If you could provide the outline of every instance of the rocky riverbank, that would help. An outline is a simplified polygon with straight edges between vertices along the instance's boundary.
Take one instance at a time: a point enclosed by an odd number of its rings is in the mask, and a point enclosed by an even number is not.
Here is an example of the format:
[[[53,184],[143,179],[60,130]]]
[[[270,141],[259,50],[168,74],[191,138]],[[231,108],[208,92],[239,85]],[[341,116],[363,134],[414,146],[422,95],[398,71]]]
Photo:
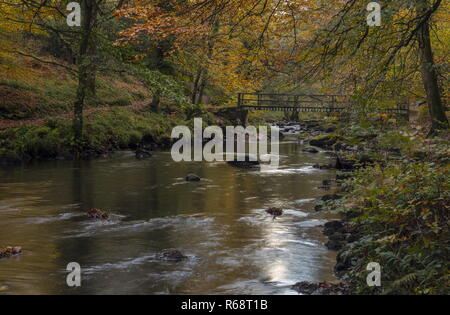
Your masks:
[[[449,155],[450,149],[448,133],[439,138],[428,139],[404,126],[370,126],[365,129],[355,124],[325,131],[325,127],[308,127],[299,135],[300,143],[328,151],[336,157],[335,162],[327,165],[314,165],[318,168],[333,168],[339,170],[335,181],[338,188],[336,193],[323,196],[316,206],[316,211],[329,211],[341,215],[341,220],[334,220],[324,224],[323,233],[330,239],[325,245],[328,249],[338,251],[334,273],[345,282],[336,284],[328,283],[298,283],[292,288],[304,294],[437,294],[448,293],[448,252],[449,248],[448,207],[450,203]],[[366,282],[368,263],[376,261],[383,267],[382,287],[369,287]]]

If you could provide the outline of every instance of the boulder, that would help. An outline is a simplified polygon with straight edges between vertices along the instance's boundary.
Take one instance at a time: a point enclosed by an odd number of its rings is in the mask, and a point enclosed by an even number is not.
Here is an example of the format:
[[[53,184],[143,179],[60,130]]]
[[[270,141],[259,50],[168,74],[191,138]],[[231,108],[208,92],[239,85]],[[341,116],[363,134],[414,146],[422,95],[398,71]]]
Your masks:
[[[329,235],[328,238],[330,241],[345,241],[347,237],[347,235],[339,232],[336,232],[336,233]]]
[[[303,152],[312,153],[317,153],[319,152],[316,148],[312,147],[306,147],[302,149]]]
[[[345,245],[346,244],[345,241],[331,240],[324,245],[328,248],[326,249],[337,251],[343,248]]]
[[[283,214],[283,210],[280,208],[274,207],[272,207],[268,209],[265,211],[269,214],[275,216],[273,217],[280,216]]]
[[[18,255],[22,253],[22,247],[18,246],[7,246],[6,248],[2,249],[0,249],[0,258],[7,258]]]
[[[101,219],[105,220],[109,218],[109,214],[105,211],[95,208],[91,208],[86,214],[88,218],[95,219]]]
[[[160,258],[163,260],[175,262],[179,262],[183,260],[188,259],[188,257],[184,255],[178,250],[165,250],[167,251],[163,251],[160,255]]]
[[[185,179],[187,180],[185,181],[196,182],[197,182],[201,180],[201,178],[195,174],[188,174]]]
[[[362,215],[362,212],[354,210],[350,210],[343,213],[342,216],[346,221],[348,221],[354,218],[358,217]]]
[[[322,148],[328,148],[330,147],[337,142],[337,139],[338,138],[327,135],[319,137],[318,137],[309,141],[310,146],[314,146]]]
[[[336,221],[338,220],[334,221],[330,221],[326,223],[325,222],[323,233],[325,235],[330,236],[336,233],[345,233],[346,231],[345,227],[341,221]]]
[[[152,153],[146,150],[140,149],[139,149],[135,151],[135,157],[138,159],[144,159],[152,157]]]
[[[320,200],[325,201],[333,200],[337,200],[342,198],[342,196],[335,194],[327,194],[329,195],[325,195],[320,198]]]
[[[348,159],[341,158],[337,157],[339,158],[336,158],[336,163],[335,168],[339,170],[352,170],[356,169],[356,165],[357,161]]]
[[[313,168],[318,169],[331,169],[335,168],[335,166],[331,164],[325,165],[315,164],[314,163]]]
[[[314,210],[317,211],[321,211],[323,207],[322,205],[315,205]]]
[[[359,240],[359,236],[355,234],[347,233],[346,236],[345,241],[348,243],[352,243],[358,240]]]
[[[240,168],[250,168],[259,166],[261,164],[257,161],[228,161],[227,163],[232,166]]]
[[[326,228],[336,229],[336,230],[341,228],[345,226],[344,225],[342,221],[334,220],[332,221],[326,222],[324,226]]]
[[[315,283],[304,281],[296,283],[292,287],[292,289],[300,293],[307,295],[345,295],[350,293],[350,286],[346,283],[342,282],[338,283],[334,283],[326,282]]]
[[[330,186],[332,184],[332,180],[330,180],[326,179],[328,180],[323,180],[322,183],[323,186]]]

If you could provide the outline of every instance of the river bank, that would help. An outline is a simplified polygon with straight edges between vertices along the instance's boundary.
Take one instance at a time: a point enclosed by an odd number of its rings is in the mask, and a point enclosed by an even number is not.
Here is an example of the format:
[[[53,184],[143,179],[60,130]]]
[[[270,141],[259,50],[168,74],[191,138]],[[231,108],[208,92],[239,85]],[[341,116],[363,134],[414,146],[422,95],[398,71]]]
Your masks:
[[[323,233],[330,239],[325,245],[331,250],[339,251],[334,269],[337,276],[345,282],[339,284],[302,282],[293,287],[298,291],[305,294],[448,294],[450,286],[448,278],[449,242],[449,214],[450,194],[449,157],[450,147],[447,134],[433,139],[427,139],[422,135],[403,126],[390,126],[362,128],[355,124],[343,128],[338,126],[329,133],[314,129],[300,136],[302,142],[332,151],[336,158],[336,162],[326,165],[317,165],[318,168],[337,169],[336,183],[339,187],[337,194],[325,195],[315,207],[316,211],[326,211],[340,215],[342,219],[325,223]],[[382,268],[381,287],[371,287],[367,285],[366,278],[369,272],[366,268],[370,262],[377,262]]]
[[[134,150],[140,149],[146,151],[169,148],[172,143],[171,134],[173,127],[180,125],[192,125],[192,120],[188,120],[183,112],[166,113],[168,112],[152,113],[146,108],[112,107],[107,110],[97,109],[91,110],[85,118],[83,149],[78,159],[90,159],[109,156],[112,152],[125,149]],[[7,129],[0,132],[0,166],[16,165],[33,161],[52,160],[75,160],[73,133],[70,120],[61,118],[55,119],[49,118],[41,125],[30,125]],[[208,114],[204,114],[203,118],[206,123],[212,123],[212,117]]]

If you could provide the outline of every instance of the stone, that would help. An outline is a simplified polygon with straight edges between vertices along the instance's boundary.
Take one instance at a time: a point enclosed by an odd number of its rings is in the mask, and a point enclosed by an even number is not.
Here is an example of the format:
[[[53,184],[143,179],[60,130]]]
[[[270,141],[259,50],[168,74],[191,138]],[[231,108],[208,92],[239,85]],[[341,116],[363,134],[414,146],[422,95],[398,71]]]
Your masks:
[[[311,139],[309,142],[310,145],[322,148],[328,148],[330,147],[337,142],[337,141],[336,137],[334,137],[326,135],[327,136],[322,136],[315,139]]]
[[[342,198],[342,196],[335,194],[327,194],[329,195],[325,195],[320,198],[320,200],[325,201],[333,200],[337,200]]]
[[[139,149],[135,151],[135,157],[138,159],[144,159],[152,157],[152,153],[146,150],[140,149]]]
[[[341,221],[330,221],[326,223],[325,222],[323,233],[325,235],[330,236],[336,233],[344,233],[346,232],[346,228],[345,227]]]
[[[185,181],[196,182],[197,182],[201,180],[201,179],[198,175],[194,174],[188,174],[185,179],[187,180]]]
[[[259,166],[261,164],[257,161],[228,161],[227,163],[232,166],[240,168],[250,168]]]
[[[109,214],[105,211],[95,208],[91,208],[86,214],[88,218],[95,219],[101,219],[105,220],[109,218]]]
[[[0,250],[0,258],[7,258],[18,255],[22,253],[22,247],[18,246],[8,246],[2,250]]]
[[[188,259],[188,257],[184,255],[178,250],[165,250],[167,251],[163,251],[160,255],[160,258],[163,260],[177,262],[179,262],[183,260]]]
[[[346,239],[346,235],[338,232],[335,233],[329,236],[328,237],[330,241],[345,241]]]
[[[272,207],[268,209],[265,211],[269,214],[275,216],[273,217],[280,216],[283,214],[283,210],[280,208],[274,207]]]
[[[330,186],[332,184],[332,180],[323,180],[322,183],[323,186]]]
[[[350,285],[344,282],[335,283],[325,282],[315,283],[304,281],[295,284],[290,288],[300,293],[307,295],[345,295],[350,293]]]
[[[326,222],[324,226],[325,228],[329,228],[336,229],[336,230],[341,228],[345,226],[344,225],[342,221],[334,220],[332,221]]]
[[[327,249],[336,251],[342,249],[344,247],[345,243],[346,242],[340,241],[330,240],[324,245],[328,248]]]
[[[323,206],[321,205],[315,205],[314,210],[317,211],[321,211]]]
[[[310,153],[316,153],[320,152],[315,148],[311,147],[306,147],[302,149],[303,152]]]

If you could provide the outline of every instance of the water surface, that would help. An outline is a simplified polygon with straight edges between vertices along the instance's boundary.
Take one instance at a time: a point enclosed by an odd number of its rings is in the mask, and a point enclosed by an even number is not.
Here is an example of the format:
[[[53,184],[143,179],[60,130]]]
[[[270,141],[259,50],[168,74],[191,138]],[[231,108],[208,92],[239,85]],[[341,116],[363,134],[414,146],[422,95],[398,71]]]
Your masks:
[[[313,211],[316,198],[324,194],[320,188],[322,180],[333,178],[331,171],[313,169],[312,164],[330,162],[326,153],[313,154],[303,153],[296,143],[287,141],[280,144],[281,164],[278,171],[262,172],[257,169],[238,169],[221,162],[173,163],[169,152],[158,152],[149,160],[136,160],[131,152],[117,152],[112,158],[89,161],[54,161],[0,170],[0,246],[19,245],[25,249],[20,257],[0,260],[0,294],[221,294],[295,294],[289,286],[299,281],[334,281],[332,270],[336,256],[324,247],[325,238],[321,233],[321,226],[326,220],[324,214]],[[66,264],[77,261],[82,267],[82,287],[70,289],[66,284]],[[190,258],[178,263],[160,261],[157,254],[166,249],[178,249]],[[110,221],[90,221],[83,214],[92,207],[108,210],[113,214]],[[285,214],[274,221],[264,210],[272,206],[283,207]],[[185,182],[184,177],[189,173],[197,173],[203,180],[197,183]]]

